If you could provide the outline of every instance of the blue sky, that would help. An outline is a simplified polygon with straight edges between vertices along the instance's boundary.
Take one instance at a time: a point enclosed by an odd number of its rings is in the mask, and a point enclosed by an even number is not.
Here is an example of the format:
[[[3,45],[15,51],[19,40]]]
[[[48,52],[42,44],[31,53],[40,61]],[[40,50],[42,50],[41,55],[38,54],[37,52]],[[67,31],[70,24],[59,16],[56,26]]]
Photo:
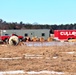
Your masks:
[[[72,23],[76,23],[76,0],[0,0],[0,18],[4,20],[4,21],[11,22],[18,22],[22,21],[24,23],[31,23],[31,24],[36,22],[40,24],[65,24],[69,23],[68,24]]]

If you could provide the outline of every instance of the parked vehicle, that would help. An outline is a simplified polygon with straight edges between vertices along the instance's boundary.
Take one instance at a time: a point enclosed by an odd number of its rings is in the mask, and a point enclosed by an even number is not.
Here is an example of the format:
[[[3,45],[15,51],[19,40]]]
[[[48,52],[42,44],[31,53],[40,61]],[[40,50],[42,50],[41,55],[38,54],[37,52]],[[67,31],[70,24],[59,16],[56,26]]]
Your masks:
[[[54,39],[59,40],[67,40],[72,39],[76,39],[76,30],[54,30]]]
[[[7,42],[8,42],[10,37],[13,36],[17,36],[19,39],[19,41],[23,41],[23,36],[18,35],[14,34],[10,35],[12,36],[6,35],[4,35],[0,36],[0,41]]]

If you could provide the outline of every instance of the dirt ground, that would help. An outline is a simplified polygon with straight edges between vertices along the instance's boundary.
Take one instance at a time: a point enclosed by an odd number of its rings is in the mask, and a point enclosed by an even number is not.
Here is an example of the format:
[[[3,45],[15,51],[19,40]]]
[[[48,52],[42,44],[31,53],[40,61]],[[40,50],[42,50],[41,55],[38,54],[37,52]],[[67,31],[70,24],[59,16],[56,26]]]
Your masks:
[[[76,75],[76,48],[75,44],[74,46],[68,46],[70,45],[64,46],[50,46],[34,47],[28,47],[24,45],[20,46],[21,45],[16,46],[2,45],[0,45],[0,71],[6,71],[19,70],[23,70],[27,72],[30,71],[35,71],[37,72],[45,70],[48,71],[64,72],[65,74],[62,75]],[[49,74],[38,74],[41,75],[51,75]],[[29,75],[27,74],[19,74],[22,75]],[[56,74],[50,74],[53,75],[58,75]]]

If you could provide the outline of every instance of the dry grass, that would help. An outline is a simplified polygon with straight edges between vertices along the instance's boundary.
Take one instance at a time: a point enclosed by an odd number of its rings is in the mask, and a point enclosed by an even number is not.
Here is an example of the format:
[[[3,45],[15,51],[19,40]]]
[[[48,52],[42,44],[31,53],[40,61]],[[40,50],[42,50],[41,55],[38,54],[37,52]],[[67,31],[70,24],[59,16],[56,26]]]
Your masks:
[[[33,75],[59,75],[57,74],[30,74]],[[72,73],[71,74],[67,73],[65,74],[61,74],[64,75],[76,75],[76,74]],[[27,75],[29,74],[16,74],[15,75]],[[9,75],[11,74],[5,74],[5,75]],[[14,74],[12,74],[10,75],[14,75]]]
[[[16,59],[6,60],[2,60],[0,59],[0,71],[4,71],[17,70],[33,71],[39,71],[46,70],[50,71],[65,72],[70,72],[63,75],[74,75],[74,74],[70,74],[74,72],[75,73],[76,71],[76,53],[72,54],[68,54],[65,52],[76,52],[76,48],[75,44],[74,46],[58,46],[42,47],[29,47],[22,45],[24,46],[15,46],[3,45],[5,46],[0,45],[0,58],[6,58],[18,57],[22,57],[21,59]],[[24,57],[22,56],[26,54],[29,55],[40,55],[43,57],[39,59],[35,58],[31,59],[32,58],[27,59],[29,58],[22,58]],[[40,74],[43,75],[50,75],[48,74]],[[52,58],[54,57],[58,57],[56,59]],[[26,74],[19,74],[22,75],[28,75]]]

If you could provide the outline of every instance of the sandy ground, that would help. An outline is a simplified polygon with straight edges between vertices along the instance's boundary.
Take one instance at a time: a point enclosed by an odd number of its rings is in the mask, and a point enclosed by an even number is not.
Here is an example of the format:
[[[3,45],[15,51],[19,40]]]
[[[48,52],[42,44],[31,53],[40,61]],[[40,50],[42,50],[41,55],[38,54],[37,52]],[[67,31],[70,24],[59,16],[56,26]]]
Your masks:
[[[0,70],[1,72],[8,71],[22,70],[26,72],[33,71],[37,72],[44,71],[50,71],[61,72],[66,73],[62,75],[75,75],[76,75],[76,48],[75,44],[74,46],[64,45],[66,46],[44,46],[40,47],[42,46],[38,47],[28,47],[24,45],[20,46],[21,45],[16,46],[2,45],[0,45]],[[57,74],[51,74],[44,73],[40,74],[36,74],[39,75],[59,75]],[[28,74],[17,74],[20,75],[30,75]],[[9,75],[11,74],[7,74],[5,75]],[[32,75],[34,75],[33,73]],[[63,74],[59,74],[61,75]]]

